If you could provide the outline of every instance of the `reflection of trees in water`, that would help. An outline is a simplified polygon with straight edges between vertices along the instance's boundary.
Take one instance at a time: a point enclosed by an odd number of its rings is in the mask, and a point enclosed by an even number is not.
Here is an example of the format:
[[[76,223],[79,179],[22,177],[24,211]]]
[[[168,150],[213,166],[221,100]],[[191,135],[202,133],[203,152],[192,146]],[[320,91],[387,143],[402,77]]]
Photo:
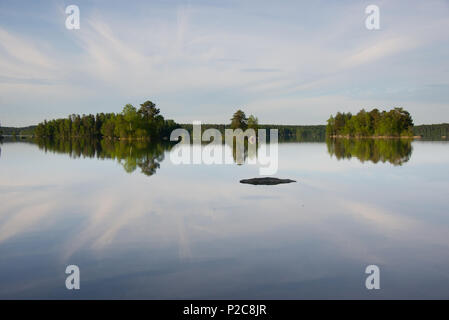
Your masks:
[[[112,140],[106,139],[72,139],[64,140],[60,139],[52,140],[43,140],[39,139],[37,142],[40,149],[51,152],[68,154],[73,158],[85,157],[103,159],[117,159],[118,161],[128,173],[134,172],[138,168],[146,175],[151,176],[156,172],[164,158],[164,152],[171,149],[171,144],[165,143],[151,143],[147,141]]]
[[[410,159],[412,151],[411,140],[409,139],[346,139],[344,138],[340,139],[329,139],[326,141],[329,154],[332,156],[335,155],[337,159],[349,159],[356,156],[361,162],[370,161],[374,163],[380,162],[388,162],[394,165],[401,165]]]
[[[232,153],[234,162],[239,165],[244,164],[247,159],[255,160],[257,157],[257,151],[259,143],[255,135],[251,138],[242,134],[232,138],[224,139],[224,144],[230,148],[232,148]],[[243,143],[237,143],[238,139],[242,139]]]

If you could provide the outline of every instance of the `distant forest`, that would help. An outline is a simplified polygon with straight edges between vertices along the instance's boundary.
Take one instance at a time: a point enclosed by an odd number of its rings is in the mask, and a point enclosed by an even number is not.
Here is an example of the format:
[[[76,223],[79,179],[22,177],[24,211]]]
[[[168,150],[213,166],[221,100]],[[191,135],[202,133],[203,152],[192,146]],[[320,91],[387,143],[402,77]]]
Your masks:
[[[393,137],[406,136],[413,136],[413,121],[409,112],[401,108],[395,108],[389,111],[379,111],[378,109],[374,109],[368,112],[363,109],[355,115],[348,113],[342,113],[338,112],[335,117],[333,115],[328,119],[326,129],[326,135],[336,137],[340,136],[357,137],[370,137],[389,136]]]
[[[229,125],[221,124],[201,124],[201,130],[204,131],[210,128],[218,129],[223,137],[225,134],[225,129],[235,129],[239,128],[245,131],[247,128],[258,129],[278,129],[278,141],[325,141],[325,125],[286,125],[264,124],[259,124],[258,118],[253,115],[251,115],[247,118],[245,114],[242,110],[237,110],[232,117]],[[187,130],[191,133],[193,126],[192,124],[181,124],[181,127]],[[269,140],[269,135],[267,132],[267,140]]]
[[[20,135],[34,135],[34,132],[36,127],[34,124],[33,126],[21,127],[1,127],[0,125],[0,136],[3,135],[17,136]]]
[[[338,113],[330,118],[327,125],[290,125],[258,124],[257,118],[251,115],[248,119],[240,109],[235,113],[230,124],[202,124],[202,131],[211,128],[216,128],[224,135],[224,130],[235,127],[235,115],[243,116],[237,122],[256,129],[278,129],[279,141],[325,141],[326,137],[345,136],[351,137],[364,136],[419,136],[423,138],[432,140],[449,139],[449,123],[413,126],[412,118],[408,112],[400,108],[396,108],[387,112],[375,109],[369,112],[362,110],[355,115],[348,113]],[[45,121],[35,126],[31,126],[18,128],[14,127],[0,127],[0,135],[15,136],[36,136],[40,138],[57,138],[61,139],[82,138],[99,138],[152,140],[167,139],[174,128],[183,128],[192,133],[192,124],[178,124],[172,120],[165,120],[156,105],[150,101],[145,101],[138,110],[130,104],[126,105],[121,113],[99,113],[95,115],[71,115],[67,118]]]
[[[278,135],[279,141],[325,141],[325,125],[285,125],[263,124],[258,124],[256,129],[278,129]],[[231,125],[219,124],[201,124],[201,130],[204,131],[210,128],[214,128],[219,130],[224,137],[225,129],[231,129]],[[193,125],[191,124],[180,124],[181,127],[192,133]],[[269,134],[267,134],[267,139],[269,138]]]
[[[442,139],[448,139],[449,137],[449,123],[442,123],[444,124],[440,124],[422,125],[414,126],[413,131],[415,136],[420,136],[424,138],[425,139],[433,139],[437,140]]]

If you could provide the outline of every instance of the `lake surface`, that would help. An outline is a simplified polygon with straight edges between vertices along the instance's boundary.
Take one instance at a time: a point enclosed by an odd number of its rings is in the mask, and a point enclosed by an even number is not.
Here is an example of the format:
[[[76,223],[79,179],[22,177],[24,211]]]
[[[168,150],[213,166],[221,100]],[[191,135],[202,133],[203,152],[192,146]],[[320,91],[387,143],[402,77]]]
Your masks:
[[[0,147],[0,298],[63,299],[133,298],[142,299],[269,299],[348,298],[374,299],[383,298],[449,298],[449,142],[392,142],[280,143],[279,148],[279,168],[276,177],[294,179],[296,183],[271,186],[240,185],[239,180],[258,176],[258,165],[174,165],[169,158],[170,148],[162,146],[106,145],[86,143],[52,145],[5,141]],[[81,289],[68,291],[65,286],[65,267],[72,264],[79,266],[81,273]],[[375,264],[380,268],[380,290],[365,289],[365,267]]]

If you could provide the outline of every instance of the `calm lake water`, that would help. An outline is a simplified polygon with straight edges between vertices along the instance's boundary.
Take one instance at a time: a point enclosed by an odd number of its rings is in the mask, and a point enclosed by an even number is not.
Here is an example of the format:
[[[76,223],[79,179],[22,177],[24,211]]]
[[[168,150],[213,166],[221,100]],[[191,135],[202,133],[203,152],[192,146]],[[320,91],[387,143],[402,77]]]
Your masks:
[[[258,165],[172,165],[167,147],[118,144],[41,145],[23,142],[4,142],[0,147],[0,298],[58,298],[217,299],[391,298],[449,298],[449,142],[347,142],[332,143],[283,143],[279,145],[279,170],[275,177],[295,179],[297,183],[269,186],[240,185],[239,180],[258,176]],[[79,266],[81,273],[81,289],[69,291],[65,287],[65,267],[71,264]],[[367,290],[365,268],[373,264],[380,267],[380,290]]]

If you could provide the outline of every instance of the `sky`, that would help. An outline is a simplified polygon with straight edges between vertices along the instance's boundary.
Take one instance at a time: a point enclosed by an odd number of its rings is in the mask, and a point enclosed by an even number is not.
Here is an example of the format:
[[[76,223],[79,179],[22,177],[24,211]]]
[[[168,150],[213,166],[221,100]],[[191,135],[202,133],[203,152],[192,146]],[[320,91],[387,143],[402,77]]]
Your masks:
[[[120,112],[126,103],[137,106],[148,99],[156,103],[165,117],[179,122],[228,123],[233,113],[239,108],[258,117],[260,123],[281,124],[324,124],[330,115],[338,111],[354,113],[361,109],[404,107],[412,114],[415,124],[449,122],[449,1],[438,0],[420,1],[219,1],[215,0],[205,1],[10,1],[0,0],[0,122],[2,126],[23,126],[36,124],[46,119],[61,118],[73,113],[82,114],[105,112]],[[380,30],[367,30],[365,7],[376,4],[380,11]],[[76,4],[80,11],[80,29],[67,30],[65,7]]]

